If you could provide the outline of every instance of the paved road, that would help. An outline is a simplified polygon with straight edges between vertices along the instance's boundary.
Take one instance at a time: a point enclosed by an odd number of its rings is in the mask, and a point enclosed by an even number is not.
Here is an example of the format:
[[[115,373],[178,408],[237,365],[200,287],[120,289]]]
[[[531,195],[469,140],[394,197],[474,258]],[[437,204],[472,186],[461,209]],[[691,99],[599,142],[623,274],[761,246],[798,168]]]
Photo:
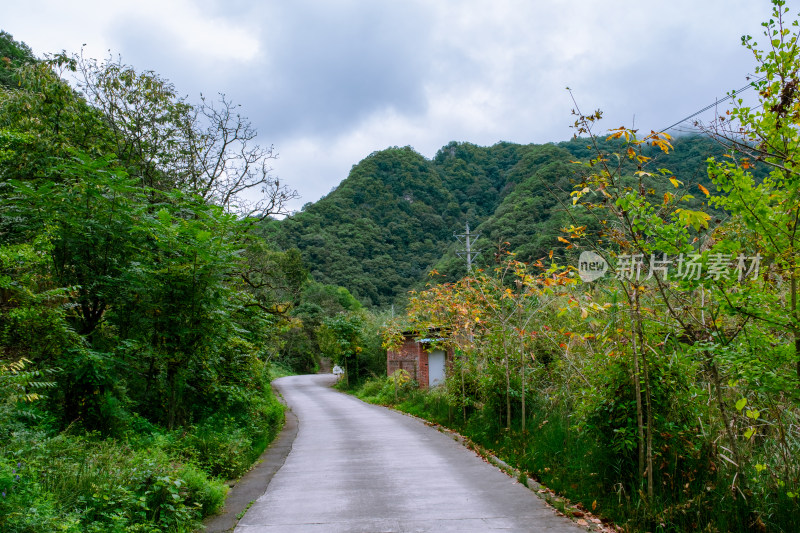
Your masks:
[[[447,436],[414,419],[381,407],[370,405],[329,388],[331,375],[288,376],[274,382],[299,420],[299,431],[283,466],[272,479],[266,492],[251,507],[238,524],[234,533],[441,532],[487,532],[494,531],[575,533],[586,530],[557,515],[530,491]]]

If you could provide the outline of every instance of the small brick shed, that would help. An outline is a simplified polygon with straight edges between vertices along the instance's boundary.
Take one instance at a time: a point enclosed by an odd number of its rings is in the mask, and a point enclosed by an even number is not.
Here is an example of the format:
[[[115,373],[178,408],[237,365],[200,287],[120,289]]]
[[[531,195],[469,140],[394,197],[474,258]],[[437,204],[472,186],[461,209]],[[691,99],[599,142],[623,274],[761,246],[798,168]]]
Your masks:
[[[433,348],[430,344],[441,339],[442,332],[438,330],[430,330],[425,338],[417,338],[418,334],[412,331],[402,332],[403,342],[397,350],[387,350],[387,375],[392,375],[396,370],[401,369],[407,371],[413,380],[417,382],[422,389],[426,389],[443,381],[447,371],[453,360],[453,349]]]

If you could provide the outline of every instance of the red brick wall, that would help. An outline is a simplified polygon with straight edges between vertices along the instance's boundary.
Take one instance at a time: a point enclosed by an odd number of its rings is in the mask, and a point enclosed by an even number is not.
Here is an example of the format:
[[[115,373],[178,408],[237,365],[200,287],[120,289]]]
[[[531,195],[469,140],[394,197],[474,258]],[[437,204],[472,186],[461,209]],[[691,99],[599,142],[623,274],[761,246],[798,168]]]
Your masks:
[[[421,344],[410,337],[406,337],[403,343],[397,351],[387,350],[387,376],[391,376],[396,370],[401,369],[406,370],[410,375],[412,379],[418,382],[420,388],[427,389],[429,385],[429,377],[428,352],[423,349]],[[452,364],[453,356],[453,351],[450,349],[445,350],[446,356],[446,372],[449,372]]]
[[[418,380],[420,389],[427,389],[429,386],[429,373],[428,356],[428,352],[420,349],[419,378]]]
[[[421,349],[420,344],[411,338],[406,338],[403,343],[397,351],[387,350],[387,375],[391,376],[396,370],[401,369],[405,370],[410,373],[411,379],[419,381],[419,364]]]

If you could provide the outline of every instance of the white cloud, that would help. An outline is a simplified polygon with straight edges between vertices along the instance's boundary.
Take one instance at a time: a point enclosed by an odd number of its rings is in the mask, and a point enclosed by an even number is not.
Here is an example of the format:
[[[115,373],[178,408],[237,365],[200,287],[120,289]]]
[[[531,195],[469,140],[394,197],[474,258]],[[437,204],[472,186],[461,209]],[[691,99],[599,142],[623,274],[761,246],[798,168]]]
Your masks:
[[[84,42],[90,55],[103,57],[110,48],[113,53],[124,52],[114,48],[120,44],[117,35],[121,29],[147,32],[173,44],[186,59],[197,62],[201,59],[247,62],[257,57],[260,51],[256,30],[247,20],[233,20],[219,16],[212,16],[197,3],[190,0],[125,0],[110,2],[94,0],[78,0],[67,2],[48,0],[28,0],[4,7],[2,27],[30,45],[39,53],[61,51],[77,52]]]
[[[188,0],[172,0],[168,2],[161,0],[137,0],[128,2],[121,2],[117,12],[109,24],[117,27],[137,21],[139,27],[155,34],[159,34],[162,40],[173,43],[179,50],[178,54],[203,59],[197,63],[205,62],[230,61],[244,64],[258,57],[261,47],[255,30],[240,20],[234,21],[218,16],[212,16],[195,2]]]
[[[154,69],[187,94],[227,92],[257,127],[265,144],[274,144],[281,156],[274,166],[282,181],[301,190],[304,202],[315,200],[345,178],[351,166],[374,151],[394,145],[411,145],[428,158],[451,139],[488,145],[503,140],[523,143],[566,140],[570,135],[572,101],[564,87],[570,86],[584,111],[602,108],[606,116],[602,129],[635,123],[645,129],[664,127],[744,84],[753,60],[738,42],[742,34],[760,35],[760,22],[769,16],[770,2],[746,0],[677,0],[667,3],[646,3],[635,0],[558,0],[526,2],[518,0],[381,1],[363,0],[312,0],[251,2],[244,0],[147,0],[118,2],[29,0],[4,7],[2,27],[40,52],[79,49],[84,42],[90,55],[103,58],[108,48],[139,68]],[[800,0],[791,0],[788,5],[796,13]]]

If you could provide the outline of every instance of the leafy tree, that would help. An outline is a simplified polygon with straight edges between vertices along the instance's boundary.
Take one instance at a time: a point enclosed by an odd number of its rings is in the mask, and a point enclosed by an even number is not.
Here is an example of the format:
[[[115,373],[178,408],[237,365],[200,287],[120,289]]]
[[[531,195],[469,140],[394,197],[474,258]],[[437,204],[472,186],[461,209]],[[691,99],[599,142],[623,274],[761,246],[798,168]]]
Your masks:
[[[308,270],[302,260],[300,253],[297,249],[290,249],[285,252],[277,252],[269,249],[266,242],[257,237],[251,237],[244,255],[245,261],[241,268],[240,275],[246,289],[253,297],[253,303],[268,313],[283,315],[290,312],[293,308],[300,304],[301,296],[308,281]]]
[[[781,287],[775,292],[756,285],[750,285],[749,290],[720,293],[735,313],[761,321],[770,327],[789,332],[792,338],[797,377],[800,381],[800,182],[797,178],[800,161],[800,141],[796,132],[800,119],[800,101],[797,91],[800,50],[796,37],[798,22],[784,19],[789,10],[784,1],[775,1],[773,18],[762,24],[767,45],[760,47],[750,35],[742,38],[743,45],[752,52],[756,61],[755,74],[762,76],[752,83],[759,95],[759,104],[753,107],[744,105],[741,99],[736,100],[728,118],[722,117],[711,129],[712,133],[736,154],[735,158],[709,160],[709,174],[720,193],[711,197],[711,202],[730,213],[733,218],[730,223],[719,231],[719,238],[729,240],[740,238],[750,242],[769,264],[769,278]],[[720,252],[733,253],[741,251],[740,247],[726,243],[716,247]],[[754,172],[755,167],[768,170],[768,176],[760,176]]]
[[[60,54],[47,60],[11,63],[15,87],[0,87],[0,435],[0,529],[18,531],[63,529],[67,531],[194,529],[200,518],[221,506],[225,489],[208,477],[237,477],[249,467],[279,427],[282,410],[270,392],[268,361],[280,344],[281,320],[297,304],[307,275],[297,252],[273,252],[251,231],[258,218],[282,211],[288,192],[259,167],[268,153],[249,144],[254,133],[242,118],[208,104],[194,106],[177,97],[170,83],[153,73],[137,73],[118,62],[97,63]],[[236,200],[239,194],[254,184],[267,186],[265,202],[253,211]],[[64,79],[77,71],[84,76],[81,92],[74,90]],[[46,476],[12,475],[27,467]],[[35,399],[46,391],[44,401],[20,402]]]
[[[0,65],[0,86],[12,89],[18,85],[14,75],[14,69],[24,64],[33,63],[36,59],[31,49],[24,43],[14,40],[13,36],[5,31],[0,30],[0,61],[2,61],[2,65]]]
[[[321,348],[326,356],[330,357],[337,364],[344,367],[346,384],[349,385],[351,373],[357,380],[361,369],[359,367],[360,355],[363,351],[363,319],[357,314],[341,314],[325,319],[323,323]]]
[[[168,81],[151,71],[138,73],[120,60],[95,61],[78,57],[73,59],[80,76],[79,87],[91,105],[101,111],[111,132],[114,151],[132,175],[139,178],[143,186],[164,191],[176,187],[235,212],[261,220],[275,214],[286,214],[286,203],[297,197],[296,192],[288,188],[271,175],[270,161],[276,157],[273,148],[264,148],[254,142],[257,134],[250,122],[237,111],[237,106],[222,94],[216,102],[201,96],[199,104],[189,104]],[[263,195],[260,200],[249,202],[244,194],[255,190]]]

